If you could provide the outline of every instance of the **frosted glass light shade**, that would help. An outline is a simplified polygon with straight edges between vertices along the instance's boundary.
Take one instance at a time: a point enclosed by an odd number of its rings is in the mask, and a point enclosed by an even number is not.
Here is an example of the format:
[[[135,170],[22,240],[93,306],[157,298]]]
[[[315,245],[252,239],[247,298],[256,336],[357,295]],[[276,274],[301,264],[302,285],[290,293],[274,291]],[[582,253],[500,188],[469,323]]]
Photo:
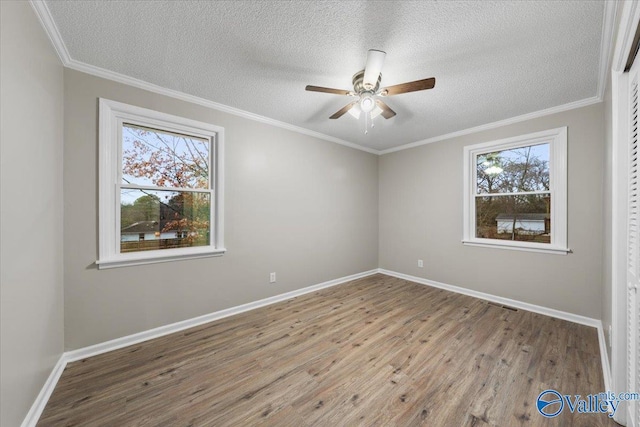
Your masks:
[[[359,104],[356,104],[348,111],[350,115],[352,115],[354,118],[359,119],[362,112],[361,108],[360,108]]]

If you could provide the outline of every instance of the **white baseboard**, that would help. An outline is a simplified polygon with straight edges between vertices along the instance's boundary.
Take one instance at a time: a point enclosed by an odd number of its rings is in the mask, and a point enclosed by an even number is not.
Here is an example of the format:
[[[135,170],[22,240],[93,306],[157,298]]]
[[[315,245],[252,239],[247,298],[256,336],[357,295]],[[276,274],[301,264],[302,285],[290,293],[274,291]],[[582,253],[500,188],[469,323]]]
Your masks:
[[[498,296],[457,286],[447,284],[414,276],[383,269],[378,269],[379,273],[430,286],[473,297],[541,314],[560,319],[597,328],[601,324],[600,320],[537,305]]]
[[[22,423],[20,427],[31,427],[36,425],[54,389],[66,366],[67,362],[65,358],[65,354],[63,353],[54,367]]]
[[[21,427],[35,427],[55,387],[67,364],[76,361],[177,332],[237,314],[283,301],[322,289],[379,273],[473,297],[498,303],[541,314],[597,328],[604,376],[605,388],[610,389],[611,377],[602,324],[599,320],[506,298],[447,284],[383,269],[374,269],[314,285],[249,303],[152,329],[83,348],[66,352],[62,354],[24,420]]]
[[[148,330],[79,349],[65,352],[67,362],[72,362],[156,338],[214,321],[220,319],[279,302],[319,290],[378,273],[377,268],[369,271],[359,273],[343,277],[281,294],[256,301],[225,309],[193,318]]]
[[[611,370],[610,365],[609,359],[606,346],[607,347],[602,323],[600,320],[597,328],[599,345],[603,375],[605,390],[606,391],[612,390]]]
[[[62,354],[25,418],[20,427],[35,427],[55,387],[67,364],[76,361],[166,335],[237,314],[283,301],[322,289],[334,286],[378,273],[378,268],[363,272],[339,278],[249,303],[167,325],[79,349],[66,352]]]
[[[591,318],[575,314],[528,303],[468,289],[418,277],[383,269],[378,269],[379,273],[418,283],[481,299],[549,316],[596,328],[597,330],[603,375],[605,391],[611,390],[611,373],[603,327],[601,320]]]

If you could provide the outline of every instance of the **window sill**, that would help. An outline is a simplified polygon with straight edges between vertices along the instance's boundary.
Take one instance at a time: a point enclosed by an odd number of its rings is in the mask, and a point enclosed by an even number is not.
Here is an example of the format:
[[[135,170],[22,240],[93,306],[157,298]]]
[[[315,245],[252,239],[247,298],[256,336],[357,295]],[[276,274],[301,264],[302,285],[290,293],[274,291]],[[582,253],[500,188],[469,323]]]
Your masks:
[[[545,244],[533,243],[526,244],[507,241],[501,242],[499,241],[495,242],[491,240],[463,240],[462,243],[467,246],[484,247],[489,248],[513,250],[543,253],[549,253],[559,255],[566,255],[571,252],[571,249],[557,246],[553,246]]]
[[[153,251],[134,253],[124,255],[120,254],[111,258],[104,259],[95,261],[99,269],[105,269],[130,266],[150,264],[167,262],[181,260],[220,256],[224,255],[226,251],[225,247],[215,249],[207,248],[205,249],[197,249],[189,251],[185,251],[185,249],[169,249],[158,251]]]

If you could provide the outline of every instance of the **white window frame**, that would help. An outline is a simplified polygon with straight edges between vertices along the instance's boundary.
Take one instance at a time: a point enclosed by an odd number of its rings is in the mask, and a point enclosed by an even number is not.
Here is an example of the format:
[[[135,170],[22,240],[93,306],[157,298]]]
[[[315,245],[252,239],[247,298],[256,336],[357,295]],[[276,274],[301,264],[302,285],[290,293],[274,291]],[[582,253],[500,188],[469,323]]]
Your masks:
[[[99,102],[99,237],[99,250],[97,264],[99,269],[146,264],[223,255],[227,251],[224,247],[224,128],[206,123],[101,98]],[[120,253],[120,192],[122,168],[122,127],[125,122],[141,126],[208,139],[211,145],[210,154],[211,165],[210,170],[211,217],[213,220],[210,224],[211,231],[209,245],[205,246]]]
[[[464,245],[548,253],[561,254],[567,254],[570,250],[567,243],[567,127],[553,129],[464,147],[464,165],[463,169],[464,181],[464,192],[463,215],[464,220],[462,241]],[[476,237],[476,173],[476,159],[478,155],[515,148],[534,145],[544,143],[550,143],[550,158],[549,162],[550,178],[551,214],[551,243],[526,242],[481,238]]]

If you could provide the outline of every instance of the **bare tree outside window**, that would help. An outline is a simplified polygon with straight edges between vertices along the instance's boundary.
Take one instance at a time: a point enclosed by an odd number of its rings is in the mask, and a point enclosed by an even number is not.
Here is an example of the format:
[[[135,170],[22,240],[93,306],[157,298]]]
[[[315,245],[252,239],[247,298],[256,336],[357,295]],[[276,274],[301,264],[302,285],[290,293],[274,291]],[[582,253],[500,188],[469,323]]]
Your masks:
[[[549,164],[550,144],[546,143],[480,154],[476,156],[476,237],[484,238],[545,243],[551,243],[551,230],[550,215],[551,209]]]

